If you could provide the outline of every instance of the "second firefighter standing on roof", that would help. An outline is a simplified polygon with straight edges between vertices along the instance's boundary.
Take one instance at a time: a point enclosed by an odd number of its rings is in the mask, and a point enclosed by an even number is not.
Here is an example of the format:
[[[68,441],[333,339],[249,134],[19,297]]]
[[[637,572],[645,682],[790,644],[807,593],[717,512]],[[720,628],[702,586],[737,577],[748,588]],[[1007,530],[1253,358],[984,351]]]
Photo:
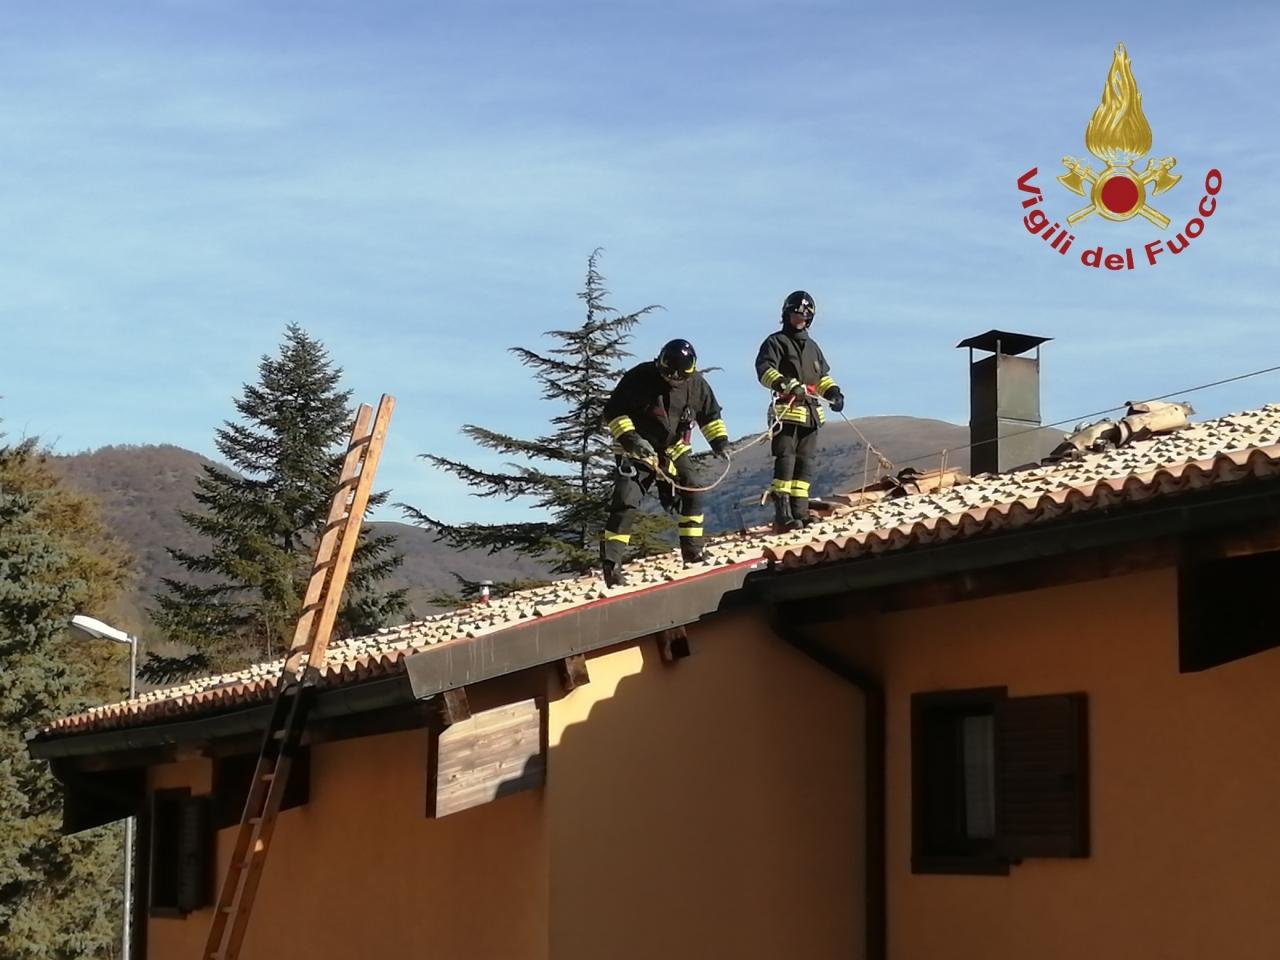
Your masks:
[[[604,407],[604,419],[613,438],[617,464],[610,510],[602,537],[601,553],[605,582],[612,587],[626,584],[623,570],[632,525],[643,495],[656,485],[663,506],[677,509],[681,554],[687,564],[704,560],[702,494],[683,488],[699,487],[691,461],[692,426],[696,423],[717,457],[728,460],[728,435],[714,391],[698,371],[696,353],[689,341],[678,339],[666,343],[655,360],[636,365],[622,377]]]
[[[780,425],[771,443],[774,465],[771,495],[775,510],[774,529],[779,532],[798,529],[812,522],[809,507],[810,484],[816,459],[817,433],[825,418],[819,398],[823,398],[836,413],[843,410],[845,397],[830,374],[830,368],[820,348],[808,331],[817,310],[813,299],[806,291],[795,291],[785,299],[782,309],[782,329],[766,337],[759,350],[755,366],[759,382],[773,392],[773,413]]]

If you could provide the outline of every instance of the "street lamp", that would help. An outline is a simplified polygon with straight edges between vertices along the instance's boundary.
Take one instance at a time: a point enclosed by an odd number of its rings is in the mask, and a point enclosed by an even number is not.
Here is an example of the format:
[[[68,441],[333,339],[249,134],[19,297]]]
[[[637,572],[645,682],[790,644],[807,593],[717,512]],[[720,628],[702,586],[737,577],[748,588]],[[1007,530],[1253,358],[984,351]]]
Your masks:
[[[93,618],[83,615],[74,615],[69,622],[72,631],[92,639],[103,639],[130,645],[129,696],[132,700],[136,695],[138,641],[136,637]],[[122,927],[122,960],[131,960],[131,932],[133,855],[135,818],[131,816],[126,819],[124,857],[124,913]]]

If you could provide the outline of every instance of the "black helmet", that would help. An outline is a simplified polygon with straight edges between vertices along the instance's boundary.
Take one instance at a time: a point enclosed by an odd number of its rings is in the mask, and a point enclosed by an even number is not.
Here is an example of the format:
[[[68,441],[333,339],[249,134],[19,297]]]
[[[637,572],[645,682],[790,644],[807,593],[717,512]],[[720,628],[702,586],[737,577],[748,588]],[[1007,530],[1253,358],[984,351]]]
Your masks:
[[[798,290],[791,293],[784,302],[782,309],[782,321],[786,321],[791,313],[798,312],[809,317],[806,326],[812,323],[816,310],[816,303],[810,294],[802,290]]]
[[[658,372],[666,379],[673,382],[682,381],[689,378],[696,370],[696,353],[692,345],[685,339],[675,339],[663,346],[655,361]]]

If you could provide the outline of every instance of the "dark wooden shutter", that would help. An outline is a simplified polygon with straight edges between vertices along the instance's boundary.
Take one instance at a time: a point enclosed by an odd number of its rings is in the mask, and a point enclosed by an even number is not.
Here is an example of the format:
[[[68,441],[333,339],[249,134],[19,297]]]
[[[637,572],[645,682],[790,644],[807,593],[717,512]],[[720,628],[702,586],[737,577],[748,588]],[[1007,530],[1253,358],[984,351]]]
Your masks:
[[[186,913],[212,904],[213,832],[211,826],[209,796],[189,796],[180,803],[178,810],[176,844],[177,863],[176,880],[177,909]]]
[[[1180,567],[1178,579],[1179,623],[1179,664],[1181,672],[1194,672],[1214,667],[1280,646],[1280,631],[1275,628],[1275,589],[1280,580],[1280,551],[1187,564]]]
[[[150,835],[149,905],[152,916],[180,916],[178,890],[178,863],[176,840],[182,802],[190,796],[189,788],[155,790],[151,799]]]
[[[214,759],[212,784],[213,800],[213,823],[216,830],[240,824],[258,754],[237,754]],[[310,767],[310,748],[299,747],[294,757],[282,800],[281,812],[309,803]]]
[[[189,788],[156,790],[152,797],[149,838],[150,868],[150,911],[153,916],[178,917],[212,904],[213,878],[214,836],[211,824],[210,798],[206,795],[191,796]]]
[[[1082,694],[1010,698],[995,704],[996,817],[997,853],[1014,861],[1026,857],[1083,857],[1088,855],[1088,807],[1086,695]]]

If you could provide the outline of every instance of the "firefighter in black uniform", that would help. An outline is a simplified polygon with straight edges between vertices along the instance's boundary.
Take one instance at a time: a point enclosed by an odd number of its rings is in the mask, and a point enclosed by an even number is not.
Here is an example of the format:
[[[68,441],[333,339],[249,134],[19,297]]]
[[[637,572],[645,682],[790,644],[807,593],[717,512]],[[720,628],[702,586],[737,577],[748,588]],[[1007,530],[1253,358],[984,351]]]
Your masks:
[[[775,509],[774,529],[779,532],[798,529],[812,522],[808,507],[810,482],[815,460],[818,429],[826,417],[817,397],[823,397],[835,412],[843,411],[844,396],[830,374],[830,368],[819,346],[808,333],[817,308],[813,299],[806,291],[795,291],[785,299],[782,309],[782,329],[766,338],[759,349],[755,367],[758,380],[773,393],[773,414],[782,425],[773,438],[771,451],[775,459],[771,494]]]
[[[622,569],[636,511],[644,494],[655,485],[664,507],[677,509],[680,546],[684,563],[696,563],[704,560],[701,494],[675,490],[657,471],[684,487],[699,487],[691,462],[691,433],[695,421],[717,458],[728,460],[728,434],[713,390],[696,368],[696,353],[689,341],[678,339],[666,343],[655,360],[636,365],[623,376],[605,405],[603,415],[612,436],[618,463],[609,515],[602,535],[601,554],[606,586],[623,586],[626,582]]]

